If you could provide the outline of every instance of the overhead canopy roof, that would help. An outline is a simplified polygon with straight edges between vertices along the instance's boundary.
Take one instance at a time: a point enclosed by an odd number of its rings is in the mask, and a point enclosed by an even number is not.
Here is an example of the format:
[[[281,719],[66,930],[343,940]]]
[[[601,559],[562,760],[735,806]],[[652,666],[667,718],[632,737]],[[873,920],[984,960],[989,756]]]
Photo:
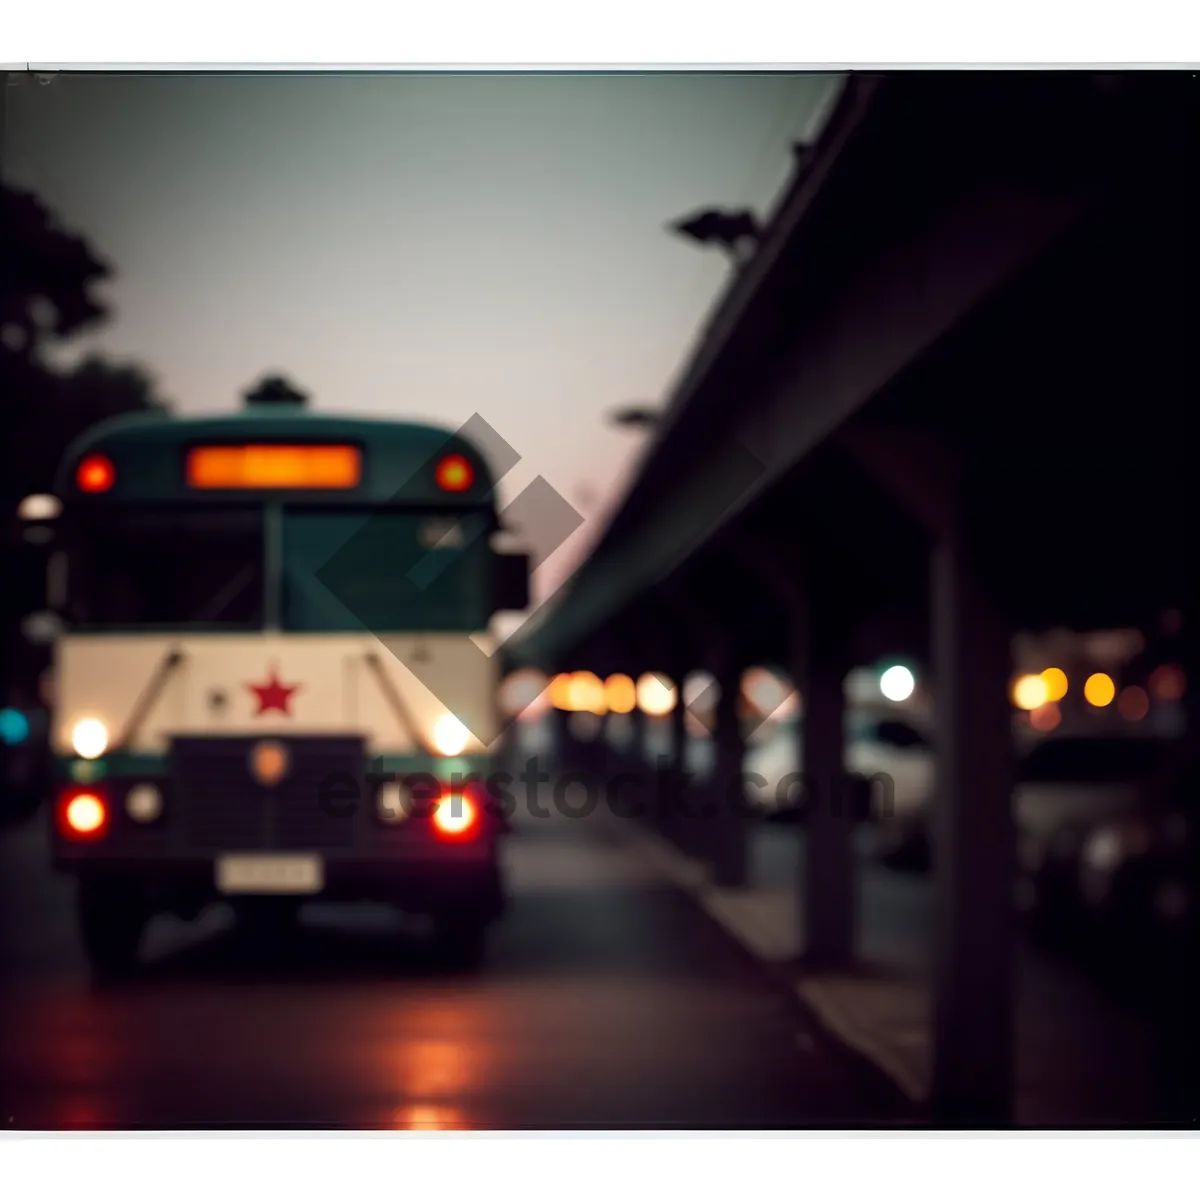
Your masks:
[[[931,436],[957,449],[977,511],[981,570],[1016,620],[1027,625],[1069,624],[1086,627],[1141,619],[1183,592],[1186,538],[1196,498],[1185,412],[1196,382],[1187,347],[1188,289],[1195,276],[1195,89],[1185,75],[946,75],[852,78],[807,167],[784,197],[756,259],[733,281],[681,379],[629,492],[589,559],[511,650],[516,660],[560,664],[618,623],[636,623],[653,590],[673,577],[705,581],[707,604],[755,530],[832,539],[857,566],[856,585],[895,583],[893,600],[919,601],[925,562],[911,550],[926,531],[922,520],[878,484],[845,439],[850,430],[867,431],[892,454],[901,436]],[[761,625],[739,579],[731,620]]]

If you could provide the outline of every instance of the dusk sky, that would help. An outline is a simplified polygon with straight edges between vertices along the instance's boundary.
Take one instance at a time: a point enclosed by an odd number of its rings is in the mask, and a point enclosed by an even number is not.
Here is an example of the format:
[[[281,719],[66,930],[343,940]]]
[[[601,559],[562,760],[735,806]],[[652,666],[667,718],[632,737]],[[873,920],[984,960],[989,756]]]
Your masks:
[[[456,426],[478,412],[525,457],[503,490],[511,497],[540,472],[588,518],[583,528],[539,571],[534,590],[544,596],[574,567],[619,495],[646,435],[608,427],[604,414],[624,402],[663,403],[706,315],[729,277],[725,258],[665,233],[664,223],[705,205],[769,207],[791,172],[791,142],[814,132],[840,82],[832,76],[658,75],[654,76],[267,76],[59,76],[43,87],[27,77],[9,93],[6,172],[10,183],[33,188],[117,270],[107,293],[115,319],[72,347],[145,363],[164,394],[183,412],[227,411],[264,371],[283,371],[323,409],[407,417]]]

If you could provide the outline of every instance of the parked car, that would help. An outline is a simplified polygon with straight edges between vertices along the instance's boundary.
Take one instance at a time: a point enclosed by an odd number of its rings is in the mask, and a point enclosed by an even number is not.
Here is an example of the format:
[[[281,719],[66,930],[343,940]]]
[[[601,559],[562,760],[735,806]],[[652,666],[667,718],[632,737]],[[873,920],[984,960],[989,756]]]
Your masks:
[[[863,816],[879,820],[900,813],[924,812],[928,806],[933,780],[933,757],[927,738],[915,722],[862,710],[850,712],[847,722],[845,756],[848,792],[857,798]],[[801,772],[798,729],[794,722],[780,726],[770,739],[748,749],[744,769],[765,779],[766,785],[748,789],[748,799],[765,815],[776,820],[792,820],[799,816],[801,788],[781,788],[782,782],[789,773]]]
[[[1098,885],[1081,883],[1085,849],[1100,829],[1120,829],[1121,847],[1141,846],[1140,833],[1158,774],[1172,744],[1164,739],[1133,736],[1065,736],[1044,738],[1020,748],[1014,800],[1018,871],[1016,897],[1019,908],[1034,918],[1045,931],[1058,931],[1079,922],[1086,888]],[[927,752],[919,771],[923,786],[898,787],[892,811],[880,814],[878,844],[879,856],[892,865],[929,865],[932,860],[932,831],[933,759]],[[914,756],[910,770],[920,761]]]
[[[1081,933],[1090,915],[1112,901],[1115,869],[1124,862],[1141,859],[1151,848],[1161,800],[1160,786],[1173,744],[1158,738],[1133,736],[1051,738],[1038,745],[1022,760],[1015,798],[1022,907],[1037,926],[1048,932]]]
[[[1197,918],[1197,885],[1200,880],[1200,822],[1198,818],[1195,770],[1188,776],[1164,771],[1157,772],[1153,789],[1138,809],[1091,823],[1081,847],[1078,866],[1081,926],[1092,956],[1126,970],[1132,967],[1148,982],[1188,951]]]
[[[1150,772],[1153,744],[1132,739],[1070,736],[1045,739],[1024,756],[1019,767],[1016,803],[1018,869],[1017,904],[1034,931],[1052,942],[1080,937],[1085,899],[1081,886],[1081,869],[1089,839],[1098,823],[1126,821],[1144,802],[1138,786]]]
[[[875,853],[886,864],[900,869],[927,870],[931,862],[931,841],[928,824],[933,801],[935,778],[935,757],[927,735],[913,723],[893,717],[863,722],[847,748],[847,760],[851,770],[868,780],[884,781],[883,788],[871,786],[871,816],[875,829]]]

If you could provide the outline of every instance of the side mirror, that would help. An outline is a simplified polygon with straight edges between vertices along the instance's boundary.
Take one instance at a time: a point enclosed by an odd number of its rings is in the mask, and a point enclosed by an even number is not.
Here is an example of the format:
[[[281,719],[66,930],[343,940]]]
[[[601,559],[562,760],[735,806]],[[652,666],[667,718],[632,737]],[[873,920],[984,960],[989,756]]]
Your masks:
[[[493,611],[522,611],[528,608],[530,603],[529,584],[529,557],[525,554],[496,554],[493,558]]]

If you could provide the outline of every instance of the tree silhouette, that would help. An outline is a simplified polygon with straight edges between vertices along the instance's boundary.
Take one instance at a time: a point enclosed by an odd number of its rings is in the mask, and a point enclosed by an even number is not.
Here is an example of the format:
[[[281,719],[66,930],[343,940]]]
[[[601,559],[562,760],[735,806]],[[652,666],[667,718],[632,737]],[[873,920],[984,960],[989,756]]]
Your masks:
[[[109,364],[94,354],[69,371],[55,371],[46,361],[47,349],[100,323],[108,313],[93,291],[113,273],[82,237],[63,228],[47,207],[32,193],[0,185],[0,502],[10,509],[26,493],[50,488],[56,462],[71,440],[95,422],[116,414],[162,406],[149,376],[138,366]]]
[[[0,185],[0,357],[33,358],[47,338],[63,338],[81,331],[101,320],[107,313],[90,289],[111,277],[111,268],[96,256],[82,238],[63,229],[51,213],[32,193]]]
[[[158,395],[155,379],[146,369],[135,363],[113,363],[95,354],[85,357],[72,371],[55,376],[52,407],[55,415],[53,435],[49,438],[50,453],[49,468],[51,473],[69,443],[96,423],[115,416],[144,411],[166,411],[167,403]]]
[[[47,350],[101,323],[108,313],[94,291],[113,274],[82,237],[66,229],[33,193],[0,185],[0,511],[0,668],[0,694],[15,676],[29,673],[28,650],[20,633],[20,622],[43,585],[44,565],[23,536],[15,511],[22,496],[51,489],[56,466],[70,441],[97,421],[116,414],[160,407],[151,378],[138,366],[109,364],[93,355],[70,370],[55,370],[48,361]]]
[[[4,442],[0,446],[0,466],[8,499],[51,490],[57,466],[70,443],[93,425],[110,417],[141,411],[165,410],[166,404],[157,394],[154,379],[137,364],[114,364],[92,354],[68,372],[27,372],[27,390],[21,400],[6,413]]]
[[[155,381],[147,370],[135,363],[112,363],[96,355],[88,355],[69,373],[59,376],[57,382],[63,419],[74,425],[71,436],[108,417],[136,411],[165,409],[166,403],[157,395]]]

